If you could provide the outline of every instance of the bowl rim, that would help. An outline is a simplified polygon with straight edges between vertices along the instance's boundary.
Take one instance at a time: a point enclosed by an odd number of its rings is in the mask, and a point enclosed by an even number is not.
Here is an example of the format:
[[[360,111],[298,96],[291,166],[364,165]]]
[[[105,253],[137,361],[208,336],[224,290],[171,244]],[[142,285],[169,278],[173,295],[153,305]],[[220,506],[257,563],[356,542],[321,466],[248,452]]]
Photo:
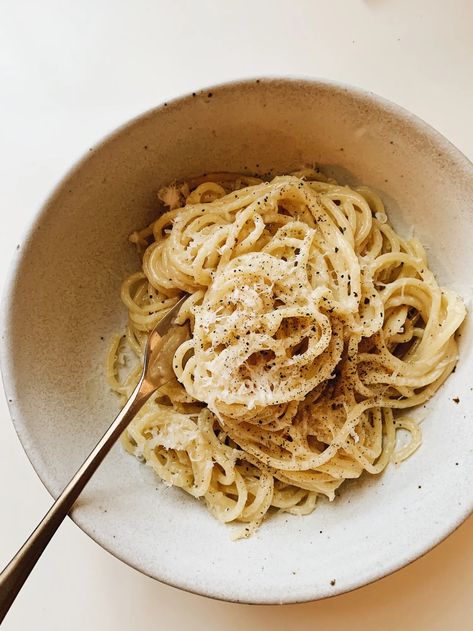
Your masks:
[[[14,428],[24,453],[48,493],[56,500],[57,494],[53,492],[41,473],[35,458],[35,448],[28,450],[25,444],[22,423],[16,419],[15,401],[11,395],[14,381],[11,370],[13,350],[9,346],[10,330],[13,325],[11,317],[14,290],[27,244],[31,240],[47,211],[49,204],[60,191],[66,181],[76,173],[93,155],[122,134],[144,120],[171,106],[186,102],[196,96],[232,89],[245,88],[253,84],[295,84],[344,92],[358,99],[381,107],[387,112],[391,111],[398,117],[414,125],[422,134],[432,138],[466,170],[470,172],[473,179],[473,162],[447,138],[422,118],[400,105],[374,92],[344,82],[322,77],[294,74],[288,75],[267,74],[239,78],[200,87],[176,96],[133,116],[106,133],[67,168],[62,173],[51,190],[37,205],[30,219],[20,229],[19,242],[7,267],[1,296],[0,319],[0,369],[5,398]],[[220,601],[247,604],[295,604],[331,598],[360,589],[396,572],[424,556],[457,530],[473,512],[473,498],[457,515],[455,520],[439,527],[434,537],[423,546],[420,553],[415,551],[395,560],[378,570],[373,570],[370,580],[355,577],[348,585],[334,587],[330,594],[314,594],[303,597],[287,597],[282,600],[263,597],[240,599],[220,596],[216,593],[185,585],[181,582],[160,578],[141,567],[139,563],[116,550],[109,549],[93,531],[84,523],[79,515],[74,512],[68,516],[80,529],[103,549],[132,568],[153,579],[186,592]]]

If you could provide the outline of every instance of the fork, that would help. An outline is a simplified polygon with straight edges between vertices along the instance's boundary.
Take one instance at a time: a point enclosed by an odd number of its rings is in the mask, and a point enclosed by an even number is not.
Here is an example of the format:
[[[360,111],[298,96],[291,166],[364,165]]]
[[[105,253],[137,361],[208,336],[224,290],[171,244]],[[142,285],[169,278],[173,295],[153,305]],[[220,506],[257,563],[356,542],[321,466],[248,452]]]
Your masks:
[[[154,392],[167,383],[175,378],[172,367],[173,356],[179,345],[189,337],[188,325],[177,325],[174,321],[182,305],[187,298],[187,293],[179,300],[157,324],[149,334],[144,352],[143,367],[139,381],[125,405],[81,466],[58,497],[37,527],[12,559],[0,574],[0,623],[1,623],[24,583],[61,523],[72,508],[74,503],[115,442],[134,417]]]

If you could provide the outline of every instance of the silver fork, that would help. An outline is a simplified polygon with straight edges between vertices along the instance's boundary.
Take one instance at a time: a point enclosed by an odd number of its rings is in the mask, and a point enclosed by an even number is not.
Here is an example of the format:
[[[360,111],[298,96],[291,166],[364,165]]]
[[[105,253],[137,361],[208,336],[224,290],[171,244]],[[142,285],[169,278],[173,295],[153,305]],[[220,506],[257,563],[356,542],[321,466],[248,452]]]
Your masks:
[[[188,325],[179,326],[174,323],[178,311],[189,295],[185,295],[158,323],[149,335],[145,349],[142,372],[138,383],[125,405],[81,466],[66,486],[42,520],[0,575],[0,624],[21,588],[54,534],[72,507],[79,495],[115,442],[133,418],[153,393],[165,384],[174,379],[172,364],[173,356],[178,347],[189,335]]]

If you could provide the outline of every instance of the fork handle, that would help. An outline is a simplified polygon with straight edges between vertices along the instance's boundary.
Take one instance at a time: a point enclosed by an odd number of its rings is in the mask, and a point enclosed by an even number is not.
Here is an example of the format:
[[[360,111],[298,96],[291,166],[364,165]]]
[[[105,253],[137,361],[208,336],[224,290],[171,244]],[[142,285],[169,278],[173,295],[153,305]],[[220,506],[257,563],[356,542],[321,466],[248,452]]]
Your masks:
[[[90,454],[63,490],[37,527],[12,559],[0,574],[0,625],[21,588],[54,534],[70,510],[79,495],[117,439],[132,419],[156,389],[142,379],[138,384],[124,407],[106,431]]]

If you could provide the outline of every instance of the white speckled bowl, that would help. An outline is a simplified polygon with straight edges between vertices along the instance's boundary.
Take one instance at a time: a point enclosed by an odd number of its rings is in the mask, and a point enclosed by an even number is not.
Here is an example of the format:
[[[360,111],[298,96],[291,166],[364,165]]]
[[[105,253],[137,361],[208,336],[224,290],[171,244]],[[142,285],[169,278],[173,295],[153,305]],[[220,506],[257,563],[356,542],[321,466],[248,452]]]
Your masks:
[[[452,145],[422,121],[379,97],[345,86],[316,81],[267,79],[228,84],[178,99],[138,117],[93,149],[63,180],[45,204],[20,247],[11,273],[4,302],[1,351],[4,383],[17,432],[36,471],[53,495],[57,494],[116,413],[118,406],[104,379],[104,359],[112,334],[120,329],[127,316],[119,298],[120,281],[139,264],[126,236],[135,228],[144,225],[156,214],[156,188],[172,179],[213,170],[283,172],[308,163],[318,163],[347,183],[365,182],[381,192],[395,226],[402,231],[414,230],[428,248],[431,264],[441,282],[459,289],[469,304],[472,289],[473,167]],[[333,504],[322,501],[312,515],[302,518],[281,515],[271,519],[251,539],[232,543],[229,529],[214,521],[203,505],[177,489],[162,487],[149,469],[115,447],[77,504],[72,516],[81,528],[109,551],[141,571],[180,588],[218,598],[255,603],[293,602],[321,598],[358,587],[397,569],[430,549],[461,523],[473,508],[472,343],[471,324],[466,322],[461,340],[461,360],[455,373],[427,407],[421,450],[398,468],[391,466],[381,477],[368,477],[347,485]]]

